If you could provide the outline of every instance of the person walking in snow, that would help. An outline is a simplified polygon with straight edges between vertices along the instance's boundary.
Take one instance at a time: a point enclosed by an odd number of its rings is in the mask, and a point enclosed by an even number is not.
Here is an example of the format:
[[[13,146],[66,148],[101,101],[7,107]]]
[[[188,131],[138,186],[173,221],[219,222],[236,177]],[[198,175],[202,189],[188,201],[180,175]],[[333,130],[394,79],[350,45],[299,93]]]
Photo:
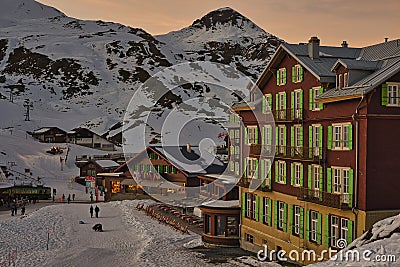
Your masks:
[[[67,200],[68,204],[70,204],[71,199],[71,195],[69,193]]]
[[[14,210],[14,214],[17,215],[17,211],[18,209],[16,204],[15,203]]]
[[[91,191],[90,195],[90,199],[92,203],[93,201],[93,193]]]
[[[75,201],[75,194],[76,193],[72,194],[72,201]]]
[[[65,202],[65,195],[63,193],[62,197],[62,201]]]
[[[11,216],[14,216],[14,207],[11,207]]]
[[[91,218],[93,218],[93,210],[94,210],[92,205],[91,205],[89,210]]]
[[[22,206],[21,209],[21,214],[24,215],[25,215],[25,206]]]
[[[98,206],[96,204],[95,211],[96,218],[98,218],[99,212],[100,210]]]

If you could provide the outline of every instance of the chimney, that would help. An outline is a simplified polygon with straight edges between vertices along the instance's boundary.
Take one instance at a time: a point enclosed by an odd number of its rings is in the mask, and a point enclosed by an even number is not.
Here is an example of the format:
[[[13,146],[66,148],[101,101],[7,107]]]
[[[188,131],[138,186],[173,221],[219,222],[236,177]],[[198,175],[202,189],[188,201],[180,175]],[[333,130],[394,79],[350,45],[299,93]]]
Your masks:
[[[386,37],[384,38],[385,42],[388,42],[388,39],[390,38]]]
[[[348,48],[348,44],[347,41],[344,40],[341,45],[343,48]]]
[[[309,41],[308,46],[308,53],[310,58],[313,59],[318,59],[319,57],[319,51],[320,41],[317,36],[313,36]]]
[[[186,149],[188,153],[191,153],[192,149],[191,151],[191,145],[189,143],[186,145]]]

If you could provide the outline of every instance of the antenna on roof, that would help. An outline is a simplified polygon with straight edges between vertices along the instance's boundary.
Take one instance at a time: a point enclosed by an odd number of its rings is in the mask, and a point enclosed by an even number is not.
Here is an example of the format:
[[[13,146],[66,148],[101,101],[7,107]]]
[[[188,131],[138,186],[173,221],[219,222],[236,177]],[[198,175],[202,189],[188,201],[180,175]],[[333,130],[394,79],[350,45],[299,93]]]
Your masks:
[[[384,38],[385,42],[388,42],[388,39],[390,38],[386,37]]]

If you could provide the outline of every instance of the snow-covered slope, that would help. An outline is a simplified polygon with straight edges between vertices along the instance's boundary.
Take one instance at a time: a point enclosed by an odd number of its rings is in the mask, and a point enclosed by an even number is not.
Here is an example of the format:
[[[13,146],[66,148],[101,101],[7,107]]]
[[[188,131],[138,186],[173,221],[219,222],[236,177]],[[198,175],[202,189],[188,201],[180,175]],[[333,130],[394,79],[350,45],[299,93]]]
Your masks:
[[[128,103],[136,89],[151,76],[169,66],[188,61],[212,61],[231,65],[249,76],[254,80],[265,66],[280,40],[261,29],[244,16],[229,8],[213,11],[183,30],[160,36],[153,36],[140,29],[109,22],[77,20],[66,16],[61,12],[32,0],[2,0],[0,14],[0,114],[10,113],[6,120],[0,119],[0,128],[14,127],[24,130],[32,130],[41,126],[58,126],[67,130],[80,125],[87,126],[102,134],[115,124],[121,121]],[[34,106],[31,116],[31,122],[25,122],[23,116],[23,101],[30,98]],[[13,90],[14,102],[9,112],[10,105],[4,104],[10,96]]]
[[[400,266],[400,213],[399,215],[384,219],[374,224],[372,229],[366,232],[360,237],[355,240],[347,247],[338,254],[337,259],[315,264],[308,266],[317,267],[340,266]],[[354,260],[353,253],[348,254],[351,250],[358,251],[360,256],[360,260]]]

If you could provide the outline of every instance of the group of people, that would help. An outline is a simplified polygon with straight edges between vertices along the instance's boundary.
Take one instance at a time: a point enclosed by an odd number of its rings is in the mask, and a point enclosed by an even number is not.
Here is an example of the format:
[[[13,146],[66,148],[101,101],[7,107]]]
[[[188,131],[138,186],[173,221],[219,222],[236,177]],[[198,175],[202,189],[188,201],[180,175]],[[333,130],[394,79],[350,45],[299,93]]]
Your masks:
[[[93,212],[95,212],[95,217],[98,218],[100,209],[99,208],[96,204],[95,208],[94,209],[92,205],[91,205],[89,211],[92,219],[93,217]]]
[[[17,215],[18,207],[19,206],[15,205],[11,207],[11,216]],[[25,206],[24,204],[21,208],[21,215],[25,215]]]

